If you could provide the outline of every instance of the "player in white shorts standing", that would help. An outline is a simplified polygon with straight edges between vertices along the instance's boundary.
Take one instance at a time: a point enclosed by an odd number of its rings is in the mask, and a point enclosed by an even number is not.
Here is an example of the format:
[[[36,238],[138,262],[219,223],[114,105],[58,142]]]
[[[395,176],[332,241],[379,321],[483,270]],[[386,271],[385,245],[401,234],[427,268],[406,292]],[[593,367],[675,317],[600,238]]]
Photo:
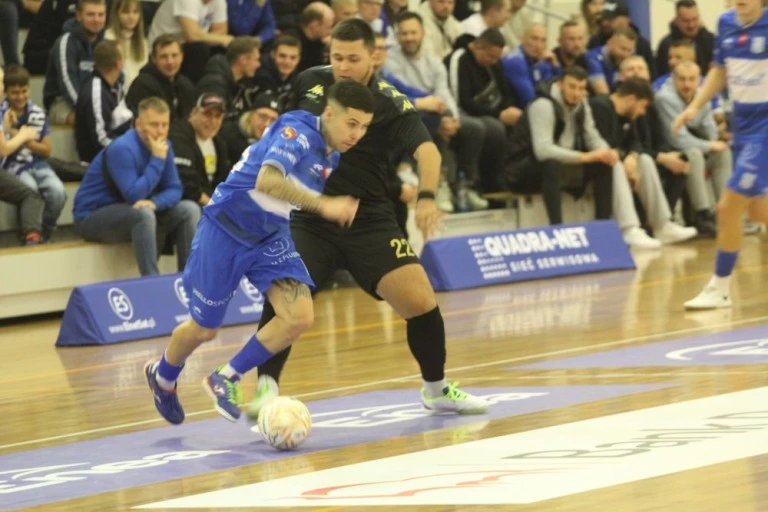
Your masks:
[[[699,295],[685,303],[685,308],[693,310],[724,308],[731,307],[729,283],[741,246],[743,234],[743,219],[745,212],[755,221],[768,223],[768,13],[763,7],[763,0],[736,0],[733,9],[723,14],[719,19],[714,60],[704,84],[688,107],[673,123],[673,131],[677,131],[698,115],[700,109],[727,85],[729,96],[733,103],[733,115],[732,119],[734,171],[719,201],[717,220],[717,250],[714,275]]]

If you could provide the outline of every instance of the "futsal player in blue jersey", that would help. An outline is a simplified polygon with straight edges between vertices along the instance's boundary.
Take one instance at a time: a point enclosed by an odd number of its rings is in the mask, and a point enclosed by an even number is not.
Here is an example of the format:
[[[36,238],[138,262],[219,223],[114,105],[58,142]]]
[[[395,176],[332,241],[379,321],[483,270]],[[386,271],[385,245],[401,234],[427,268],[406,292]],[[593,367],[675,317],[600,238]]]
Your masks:
[[[717,223],[717,250],[714,275],[699,295],[685,303],[685,308],[695,310],[731,307],[730,278],[736,263],[743,236],[743,217],[746,212],[755,221],[768,223],[768,132],[768,15],[763,7],[763,0],[736,0],[734,9],[723,14],[719,19],[714,61],[704,84],[690,104],[673,123],[674,132],[697,117],[700,109],[728,84],[728,95],[733,102],[733,114],[732,118],[734,171],[719,201]]]
[[[326,180],[339,161],[339,153],[349,150],[364,136],[372,119],[375,102],[372,92],[362,84],[346,80],[337,83],[329,91],[331,100],[318,118],[307,111],[295,111],[282,115],[259,142],[246,149],[226,180],[216,188],[209,204],[203,210],[183,277],[191,318],[175,328],[162,359],[146,363],[145,373],[159,413],[170,423],[178,424],[184,421],[184,412],[176,393],[176,382],[186,360],[199,345],[214,338],[226,312],[227,306],[242,277],[246,276],[259,290],[263,290],[278,314],[259,330],[230,361],[206,377],[202,384],[213,398],[216,410],[227,419],[235,422],[240,416],[240,395],[239,378],[291,344],[313,323],[313,308],[310,289],[314,284],[291,238],[289,223],[292,211],[296,209],[314,213],[343,226],[352,225],[359,201],[349,196],[321,196]]]

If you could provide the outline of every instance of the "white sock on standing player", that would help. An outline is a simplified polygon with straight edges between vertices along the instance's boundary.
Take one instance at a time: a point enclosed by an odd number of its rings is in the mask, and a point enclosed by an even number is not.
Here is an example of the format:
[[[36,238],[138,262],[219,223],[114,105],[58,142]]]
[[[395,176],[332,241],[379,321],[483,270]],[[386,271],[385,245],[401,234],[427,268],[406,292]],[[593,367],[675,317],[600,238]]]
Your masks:
[[[433,398],[441,397],[445,394],[443,390],[447,387],[447,383],[445,379],[434,382],[423,381],[424,388],[426,389],[428,395]]]

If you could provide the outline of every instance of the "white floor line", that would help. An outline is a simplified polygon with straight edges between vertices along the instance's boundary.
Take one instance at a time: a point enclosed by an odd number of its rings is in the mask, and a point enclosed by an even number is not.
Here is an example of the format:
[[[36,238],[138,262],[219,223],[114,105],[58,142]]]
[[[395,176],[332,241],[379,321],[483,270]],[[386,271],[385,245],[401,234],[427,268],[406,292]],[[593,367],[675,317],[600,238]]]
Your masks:
[[[662,337],[694,333],[700,331],[768,320],[768,316],[762,316],[753,318],[670,331],[600,343],[505,359],[447,369],[445,373],[451,373],[522,362],[540,358],[545,358],[565,355],[592,350],[609,348]],[[160,417],[146,420],[126,423],[43,438],[39,438],[10,444],[0,445],[0,450],[43,443],[92,434],[163,422]],[[333,394],[378,386],[391,383],[405,382],[420,378],[420,373],[411,375],[333,388],[295,395],[298,399],[322,395]],[[212,408],[206,410],[187,413],[185,417],[191,417],[213,413]]]

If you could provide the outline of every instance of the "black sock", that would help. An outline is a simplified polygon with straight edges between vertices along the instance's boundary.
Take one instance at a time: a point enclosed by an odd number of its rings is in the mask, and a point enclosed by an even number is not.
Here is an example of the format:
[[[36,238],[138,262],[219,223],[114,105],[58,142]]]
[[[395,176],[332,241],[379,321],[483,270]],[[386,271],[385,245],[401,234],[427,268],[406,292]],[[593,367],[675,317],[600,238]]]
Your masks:
[[[420,367],[423,380],[430,382],[441,381],[444,377],[444,370],[446,358],[446,344],[444,322],[438,306],[422,315],[407,320],[407,337],[409,348]]]

